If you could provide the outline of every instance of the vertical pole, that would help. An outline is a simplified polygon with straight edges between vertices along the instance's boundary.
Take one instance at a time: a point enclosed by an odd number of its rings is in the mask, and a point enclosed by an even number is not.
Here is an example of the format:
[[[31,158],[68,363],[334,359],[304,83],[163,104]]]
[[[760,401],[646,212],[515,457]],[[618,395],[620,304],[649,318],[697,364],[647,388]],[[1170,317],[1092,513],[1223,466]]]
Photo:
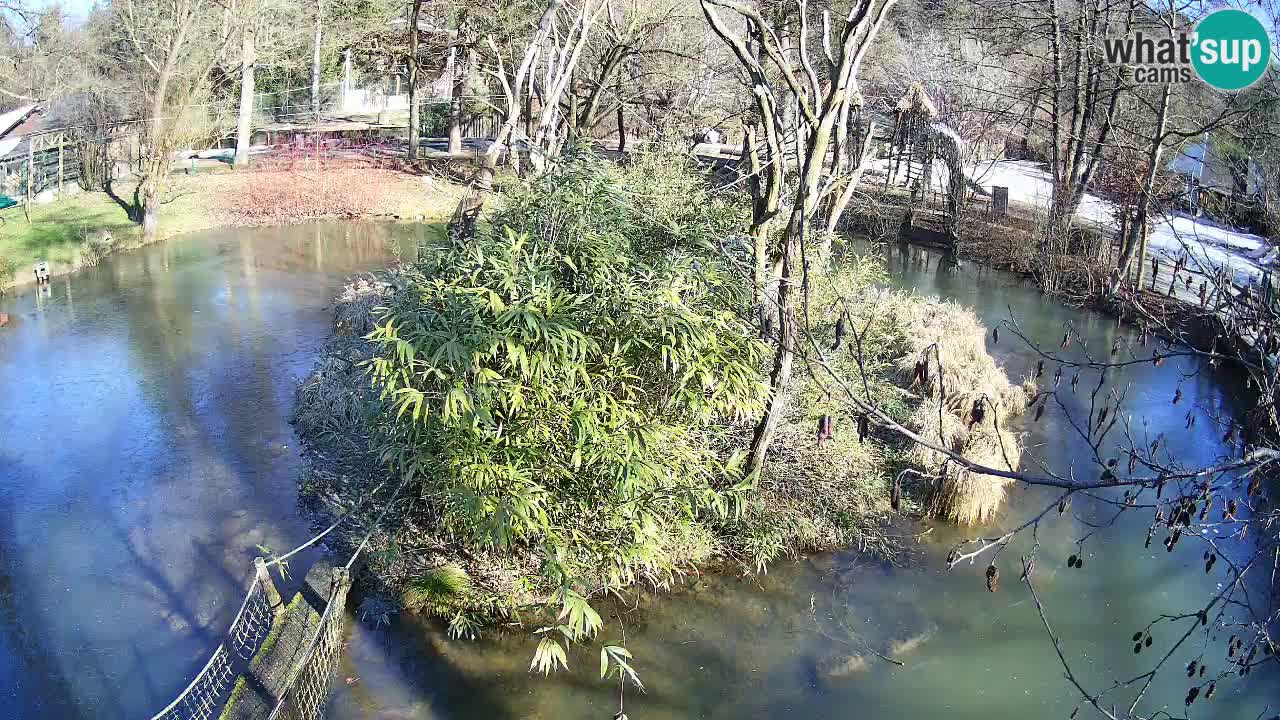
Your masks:
[[[63,194],[64,188],[64,137],[60,135],[58,149],[58,193],[60,197]]]
[[[33,195],[34,169],[34,149],[35,137],[28,137],[28,148],[26,168],[26,185],[24,201],[24,213],[29,224],[30,222],[30,212]]]
[[[456,29],[449,32],[450,53],[449,58],[450,87],[449,94],[448,142],[447,150],[450,155],[456,157],[462,152],[462,145],[464,114],[463,97],[465,74],[460,72],[457,55],[460,33]],[[472,49],[468,49],[464,55],[464,60],[469,61],[475,58]]]
[[[323,0],[317,0],[316,4],[311,75],[311,109],[313,122],[318,122],[320,117],[320,99],[321,51],[323,20]]]
[[[343,71],[343,83],[342,81],[343,90],[340,108],[343,112],[347,112],[347,97],[351,90],[351,72],[352,68],[351,61],[351,50],[348,48],[344,50]]]
[[[280,594],[274,583],[269,571],[266,566],[265,559],[260,556],[255,558],[254,562],[256,575],[259,581],[262,585],[269,604],[273,611],[277,616],[283,614],[285,608]]]
[[[333,568],[331,582],[335,593],[348,591],[351,586],[351,579],[349,571],[344,567],[341,566]]]
[[[1128,249],[1128,245],[1131,240],[1129,229],[1130,221],[1130,216],[1127,211],[1122,215],[1119,233],[1120,272],[1123,282],[1130,282],[1132,278],[1133,272],[1132,263],[1124,263],[1125,254]],[[1138,258],[1139,265],[1144,262],[1144,258]]]
[[[445,91],[447,100],[452,101],[454,97],[454,86],[456,73],[457,39],[457,30],[449,30],[448,35],[449,48],[446,61],[445,72],[447,78],[446,89]]]

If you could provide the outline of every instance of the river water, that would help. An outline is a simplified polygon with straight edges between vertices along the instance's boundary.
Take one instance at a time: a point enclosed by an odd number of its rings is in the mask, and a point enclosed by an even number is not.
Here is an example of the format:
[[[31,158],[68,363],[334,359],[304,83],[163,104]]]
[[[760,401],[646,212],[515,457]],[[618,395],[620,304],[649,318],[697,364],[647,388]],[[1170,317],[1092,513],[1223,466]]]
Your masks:
[[[298,443],[289,424],[297,382],[309,372],[331,326],[331,300],[349,273],[386,266],[390,235],[412,239],[415,228],[365,225],[319,225],[202,234],[114,256],[93,269],[54,280],[47,296],[32,288],[0,302],[12,322],[0,330],[0,702],[4,718],[144,718],[163,707],[200,669],[239,606],[258,544],[280,552],[307,538],[310,523],[297,510]]]
[[[297,510],[295,483],[301,462],[289,420],[296,383],[309,371],[330,327],[332,297],[348,274],[383,266],[423,230],[408,226],[323,224],[281,229],[218,231],[123,254],[87,271],[55,281],[47,297],[32,289],[0,303],[13,321],[0,330],[0,697],[6,718],[140,718],[163,706],[201,666],[238,605],[258,544],[282,550],[306,538],[310,522]],[[835,553],[778,563],[760,577],[703,576],[607,618],[606,639],[626,642],[648,691],[625,690],[625,710],[631,718],[1067,718],[1076,702],[1013,559],[1030,540],[1005,552],[1004,587],[993,595],[983,587],[984,562],[945,571],[942,556],[963,531],[941,525],[907,524],[896,529],[913,547],[913,562],[899,569],[853,553]],[[544,678],[526,672],[533,647],[526,634],[490,634],[478,642],[450,642],[430,623],[405,614],[383,629],[352,621],[330,715],[339,718],[609,718],[618,710],[618,686],[597,680],[597,656],[585,650],[571,656],[572,670]],[[1202,574],[1199,548],[1142,550],[1147,518],[1131,513],[1075,545],[1106,510],[1079,498],[1069,513],[1039,526],[1038,587],[1074,671],[1091,688],[1145,671],[1174,633],[1159,631],[1152,651],[1134,656],[1129,637],[1159,614],[1193,611],[1221,577]],[[973,268],[938,270],[936,255],[892,247],[883,250],[895,284],[950,298],[973,308],[989,323],[1014,316],[1036,340],[1056,344],[1067,321],[1098,350],[1129,334],[1104,317],[1060,307],[1006,274]],[[1234,414],[1234,377],[1172,362],[1135,366],[1110,382],[1130,386],[1128,406],[1139,438],[1164,432],[1184,463],[1212,460],[1222,448],[1207,415],[1190,431],[1183,427],[1187,407]],[[1221,685],[1213,701],[1196,705],[1196,718],[1252,718],[1280,702],[1274,671]],[[1060,471],[1082,462],[1086,448],[1054,406],[1040,423],[1027,425],[1028,455]],[[1015,490],[992,535],[1050,501],[1043,490]],[[1035,357],[1008,334],[992,351],[1016,378],[1030,371]],[[1175,666],[1157,680],[1149,696],[1179,714],[1185,679]],[[1069,409],[1080,410],[1087,379],[1077,397],[1064,392]],[[1086,568],[1068,570],[1064,559],[1077,552]],[[1180,382],[1185,398],[1175,409],[1168,400]],[[902,667],[877,659],[875,651],[898,659]]]

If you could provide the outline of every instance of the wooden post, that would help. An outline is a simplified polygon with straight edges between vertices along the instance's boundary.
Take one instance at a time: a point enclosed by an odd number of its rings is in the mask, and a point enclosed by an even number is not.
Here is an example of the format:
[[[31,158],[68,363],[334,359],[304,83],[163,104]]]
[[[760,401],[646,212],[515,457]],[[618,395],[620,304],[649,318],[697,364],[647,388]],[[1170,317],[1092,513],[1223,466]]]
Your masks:
[[[265,559],[260,556],[254,559],[255,570],[258,580],[261,582],[269,604],[272,609],[274,614],[278,616],[284,613],[285,609],[280,593],[276,587],[268,569],[267,570]]]
[[[992,186],[992,214],[996,217],[1002,218],[1008,214],[1009,196],[1009,188],[1000,186]]]
[[[58,193],[60,197],[64,191],[64,148],[65,146],[64,139],[60,134],[58,148]]]
[[[345,567],[339,566],[333,568],[331,580],[332,589],[335,594],[338,592],[345,592],[349,590],[352,583],[349,571]]]

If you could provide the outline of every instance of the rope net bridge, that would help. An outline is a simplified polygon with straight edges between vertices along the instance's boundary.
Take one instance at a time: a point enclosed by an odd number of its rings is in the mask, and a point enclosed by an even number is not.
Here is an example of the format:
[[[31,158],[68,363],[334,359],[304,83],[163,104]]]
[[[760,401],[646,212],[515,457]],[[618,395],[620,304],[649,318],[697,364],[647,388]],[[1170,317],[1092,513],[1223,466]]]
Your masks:
[[[254,572],[246,595],[226,634],[203,668],[185,689],[164,709],[152,716],[151,720],[218,720],[236,682],[244,674],[274,628],[284,620],[286,607],[270,573],[270,566],[281,566],[297,553],[314,546],[360,510],[356,507],[315,536],[287,553],[268,561],[261,557],[255,559]],[[340,658],[347,595],[351,585],[351,568],[367,546],[370,538],[406,483],[402,480],[346,564],[333,568],[329,589],[324,608],[299,660],[289,672],[285,684],[268,716],[268,720],[317,720],[323,716],[334,671]]]

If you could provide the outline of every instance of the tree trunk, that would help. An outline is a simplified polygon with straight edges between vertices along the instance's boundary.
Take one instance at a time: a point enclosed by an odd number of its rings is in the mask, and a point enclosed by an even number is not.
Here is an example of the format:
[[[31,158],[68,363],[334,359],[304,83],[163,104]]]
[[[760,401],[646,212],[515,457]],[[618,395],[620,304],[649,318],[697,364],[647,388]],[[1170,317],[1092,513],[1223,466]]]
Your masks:
[[[143,213],[142,228],[142,237],[148,240],[154,239],[157,235],[158,231],[158,205],[156,193],[152,192],[145,202]]]
[[[576,126],[583,130],[588,131],[607,116],[607,110],[596,117],[604,94],[604,88],[614,76],[629,53],[624,47],[616,46],[609,51],[601,65],[600,73],[577,117]],[[620,83],[618,87],[617,99],[621,103],[622,99]]]
[[[167,163],[167,155],[151,147],[150,151],[155,155],[145,161],[143,174],[134,191],[133,202],[133,220],[141,225],[143,239],[149,241],[155,238],[158,228],[158,211],[161,181],[164,171],[161,167],[162,162]]]
[[[838,108],[832,104],[825,107],[817,126],[808,131],[802,154],[804,161],[800,182],[782,245],[781,269],[776,296],[779,325],[778,346],[771,378],[771,396],[763,417],[758,422],[753,435],[748,473],[757,475],[763,468],[767,452],[785,411],[795,351],[796,321],[793,274],[796,266],[803,266],[806,261],[803,250],[805,244],[802,240],[813,224],[820,198],[819,188],[834,127],[839,115]],[[840,83],[830,96],[837,103],[844,101],[845,86]]]
[[[622,99],[622,88],[621,77],[619,76],[616,89],[619,100],[616,111],[616,119],[619,138],[618,147],[619,154],[624,154],[626,150],[625,108]]]
[[[471,70],[476,59],[474,47],[468,46],[464,54],[463,69],[459,73],[455,65],[450,108],[449,131],[449,141],[448,150],[451,155],[456,155],[462,152],[463,127],[466,119],[466,100],[464,96],[467,75]]]
[[[1129,227],[1129,234],[1134,237],[1125,244],[1123,254],[1118,267],[1119,272],[1113,276],[1107,294],[1114,296],[1126,276],[1136,253],[1139,266],[1138,288],[1141,288],[1143,270],[1145,263],[1148,221],[1152,196],[1154,192],[1155,181],[1159,172],[1171,92],[1171,85],[1167,83],[1162,88],[1161,99],[1157,114],[1156,125],[1148,151],[1147,163],[1133,221]]]
[[[248,165],[254,107],[255,75],[256,54],[254,29],[251,20],[242,31],[241,86],[240,101],[235,154],[233,163],[234,167],[244,167]]]
[[[321,66],[321,53],[323,18],[323,0],[317,0],[316,4],[311,75],[311,107],[313,119],[318,122],[320,117],[320,88]]]
[[[186,33],[180,32],[158,74],[156,86],[152,91],[152,97],[146,142],[146,154],[143,159],[141,177],[134,193],[133,219],[142,225],[142,238],[148,241],[154,239],[158,228],[158,208],[161,186],[169,171],[171,147],[173,140],[171,131],[166,131],[164,120],[167,94]]]
[[[793,290],[792,273],[794,263],[792,259],[798,244],[789,229],[785,240],[776,297],[778,310],[778,343],[770,378],[771,394],[763,414],[754,429],[748,466],[748,474],[758,474],[764,467],[768,449],[786,410],[787,396],[794,363],[795,323],[796,319],[791,295]]]
[[[1136,235],[1132,243],[1137,246],[1138,259],[1137,264],[1137,276],[1135,286],[1136,289],[1140,290],[1144,282],[1148,241],[1148,227],[1144,213],[1141,226],[1136,219],[1130,226],[1130,233]],[[1155,279],[1153,276],[1153,283]]]
[[[409,26],[409,39],[408,46],[409,50],[408,75],[409,113],[408,146],[407,157],[411,163],[417,160],[419,150],[420,134],[420,111],[418,103],[418,45],[419,39],[418,24],[423,0],[413,0]]]
[[[576,72],[570,75],[568,91],[569,96],[568,101],[568,108],[566,121],[569,137],[576,137],[579,133],[579,124],[580,100],[577,90],[577,84],[575,80]]]

